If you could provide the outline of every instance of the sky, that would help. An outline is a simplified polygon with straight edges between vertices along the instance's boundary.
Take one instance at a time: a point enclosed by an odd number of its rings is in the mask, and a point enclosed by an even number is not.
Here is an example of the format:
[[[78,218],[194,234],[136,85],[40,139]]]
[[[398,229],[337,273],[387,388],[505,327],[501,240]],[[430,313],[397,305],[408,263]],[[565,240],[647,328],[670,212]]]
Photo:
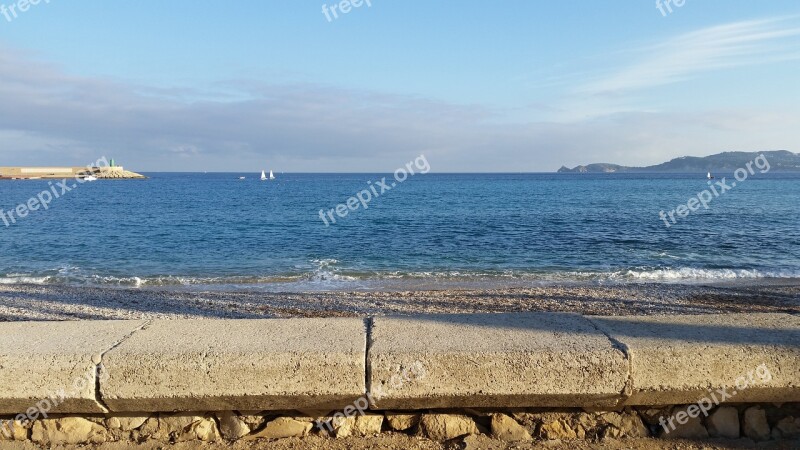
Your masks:
[[[0,0],[0,165],[84,165],[106,156],[134,171],[179,171],[390,172],[423,153],[435,172],[545,172],[595,162],[647,166],[685,155],[703,156],[730,150],[754,151],[780,149],[800,152],[800,7],[798,0],[687,0],[679,7],[674,0],[568,1],[363,0],[347,12],[336,2],[241,0],[236,2],[43,0],[22,12],[13,0]]]

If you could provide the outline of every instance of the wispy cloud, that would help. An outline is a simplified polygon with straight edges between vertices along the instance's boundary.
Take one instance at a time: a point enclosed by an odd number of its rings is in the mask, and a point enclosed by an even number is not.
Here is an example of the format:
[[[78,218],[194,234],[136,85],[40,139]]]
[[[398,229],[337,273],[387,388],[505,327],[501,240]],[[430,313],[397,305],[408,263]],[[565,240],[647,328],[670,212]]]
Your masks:
[[[683,34],[658,43],[633,49],[625,54],[631,54],[633,61],[623,65],[619,69],[579,86],[576,92],[583,94],[612,96],[688,80],[703,73],[732,68],[800,59],[800,29],[796,16],[777,18],[743,21],[710,27]]]

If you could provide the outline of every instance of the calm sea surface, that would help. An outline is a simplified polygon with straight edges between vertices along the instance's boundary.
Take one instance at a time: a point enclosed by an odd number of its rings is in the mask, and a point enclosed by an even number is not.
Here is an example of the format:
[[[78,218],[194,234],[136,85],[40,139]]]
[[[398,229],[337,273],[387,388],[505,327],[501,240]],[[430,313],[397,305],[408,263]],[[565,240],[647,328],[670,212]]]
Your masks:
[[[519,286],[571,282],[708,282],[737,279],[800,277],[800,174],[758,173],[712,201],[710,207],[689,215],[667,229],[658,211],[668,212],[708,187],[704,174],[610,175],[544,174],[417,174],[399,185],[328,227],[319,216],[320,209],[330,210],[386,175],[372,174],[278,174],[274,182],[259,182],[256,174],[189,174],[155,173],[146,181],[98,181],[81,185],[52,202],[48,210],[33,211],[7,228],[0,220],[0,283],[57,283],[196,289],[312,290],[422,288],[453,286]],[[6,212],[49,188],[48,181],[1,181],[0,208]]]

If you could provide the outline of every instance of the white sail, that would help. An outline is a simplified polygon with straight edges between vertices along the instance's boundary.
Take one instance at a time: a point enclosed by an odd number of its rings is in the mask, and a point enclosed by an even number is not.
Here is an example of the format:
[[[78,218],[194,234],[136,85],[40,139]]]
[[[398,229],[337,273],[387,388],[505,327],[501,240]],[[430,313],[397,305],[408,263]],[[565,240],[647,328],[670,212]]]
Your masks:
[[[264,170],[262,170],[261,177],[262,182],[263,180],[267,180],[267,178],[266,174]]]
[[[274,174],[272,170],[270,170],[269,177],[270,180],[274,180],[275,178]]]
[[[711,173],[709,172],[708,171],[707,177],[708,179],[712,179],[713,178]]]

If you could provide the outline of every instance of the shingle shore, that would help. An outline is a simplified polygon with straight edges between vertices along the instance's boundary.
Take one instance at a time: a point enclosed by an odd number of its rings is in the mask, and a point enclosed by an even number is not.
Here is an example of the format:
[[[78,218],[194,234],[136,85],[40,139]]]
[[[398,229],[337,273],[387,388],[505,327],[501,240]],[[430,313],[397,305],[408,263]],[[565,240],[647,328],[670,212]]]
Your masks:
[[[254,292],[188,292],[158,288],[136,289],[122,289],[81,286],[22,285],[0,285],[0,321],[57,320],[222,318],[248,319],[282,317],[344,317],[452,313],[489,313],[529,311],[570,312],[592,315],[699,314],[745,312],[800,314],[800,281],[786,280],[778,282],[757,281],[724,285],[634,284],[604,286],[592,285],[566,285],[511,289],[477,290],[434,290],[412,291],[276,293]]]

